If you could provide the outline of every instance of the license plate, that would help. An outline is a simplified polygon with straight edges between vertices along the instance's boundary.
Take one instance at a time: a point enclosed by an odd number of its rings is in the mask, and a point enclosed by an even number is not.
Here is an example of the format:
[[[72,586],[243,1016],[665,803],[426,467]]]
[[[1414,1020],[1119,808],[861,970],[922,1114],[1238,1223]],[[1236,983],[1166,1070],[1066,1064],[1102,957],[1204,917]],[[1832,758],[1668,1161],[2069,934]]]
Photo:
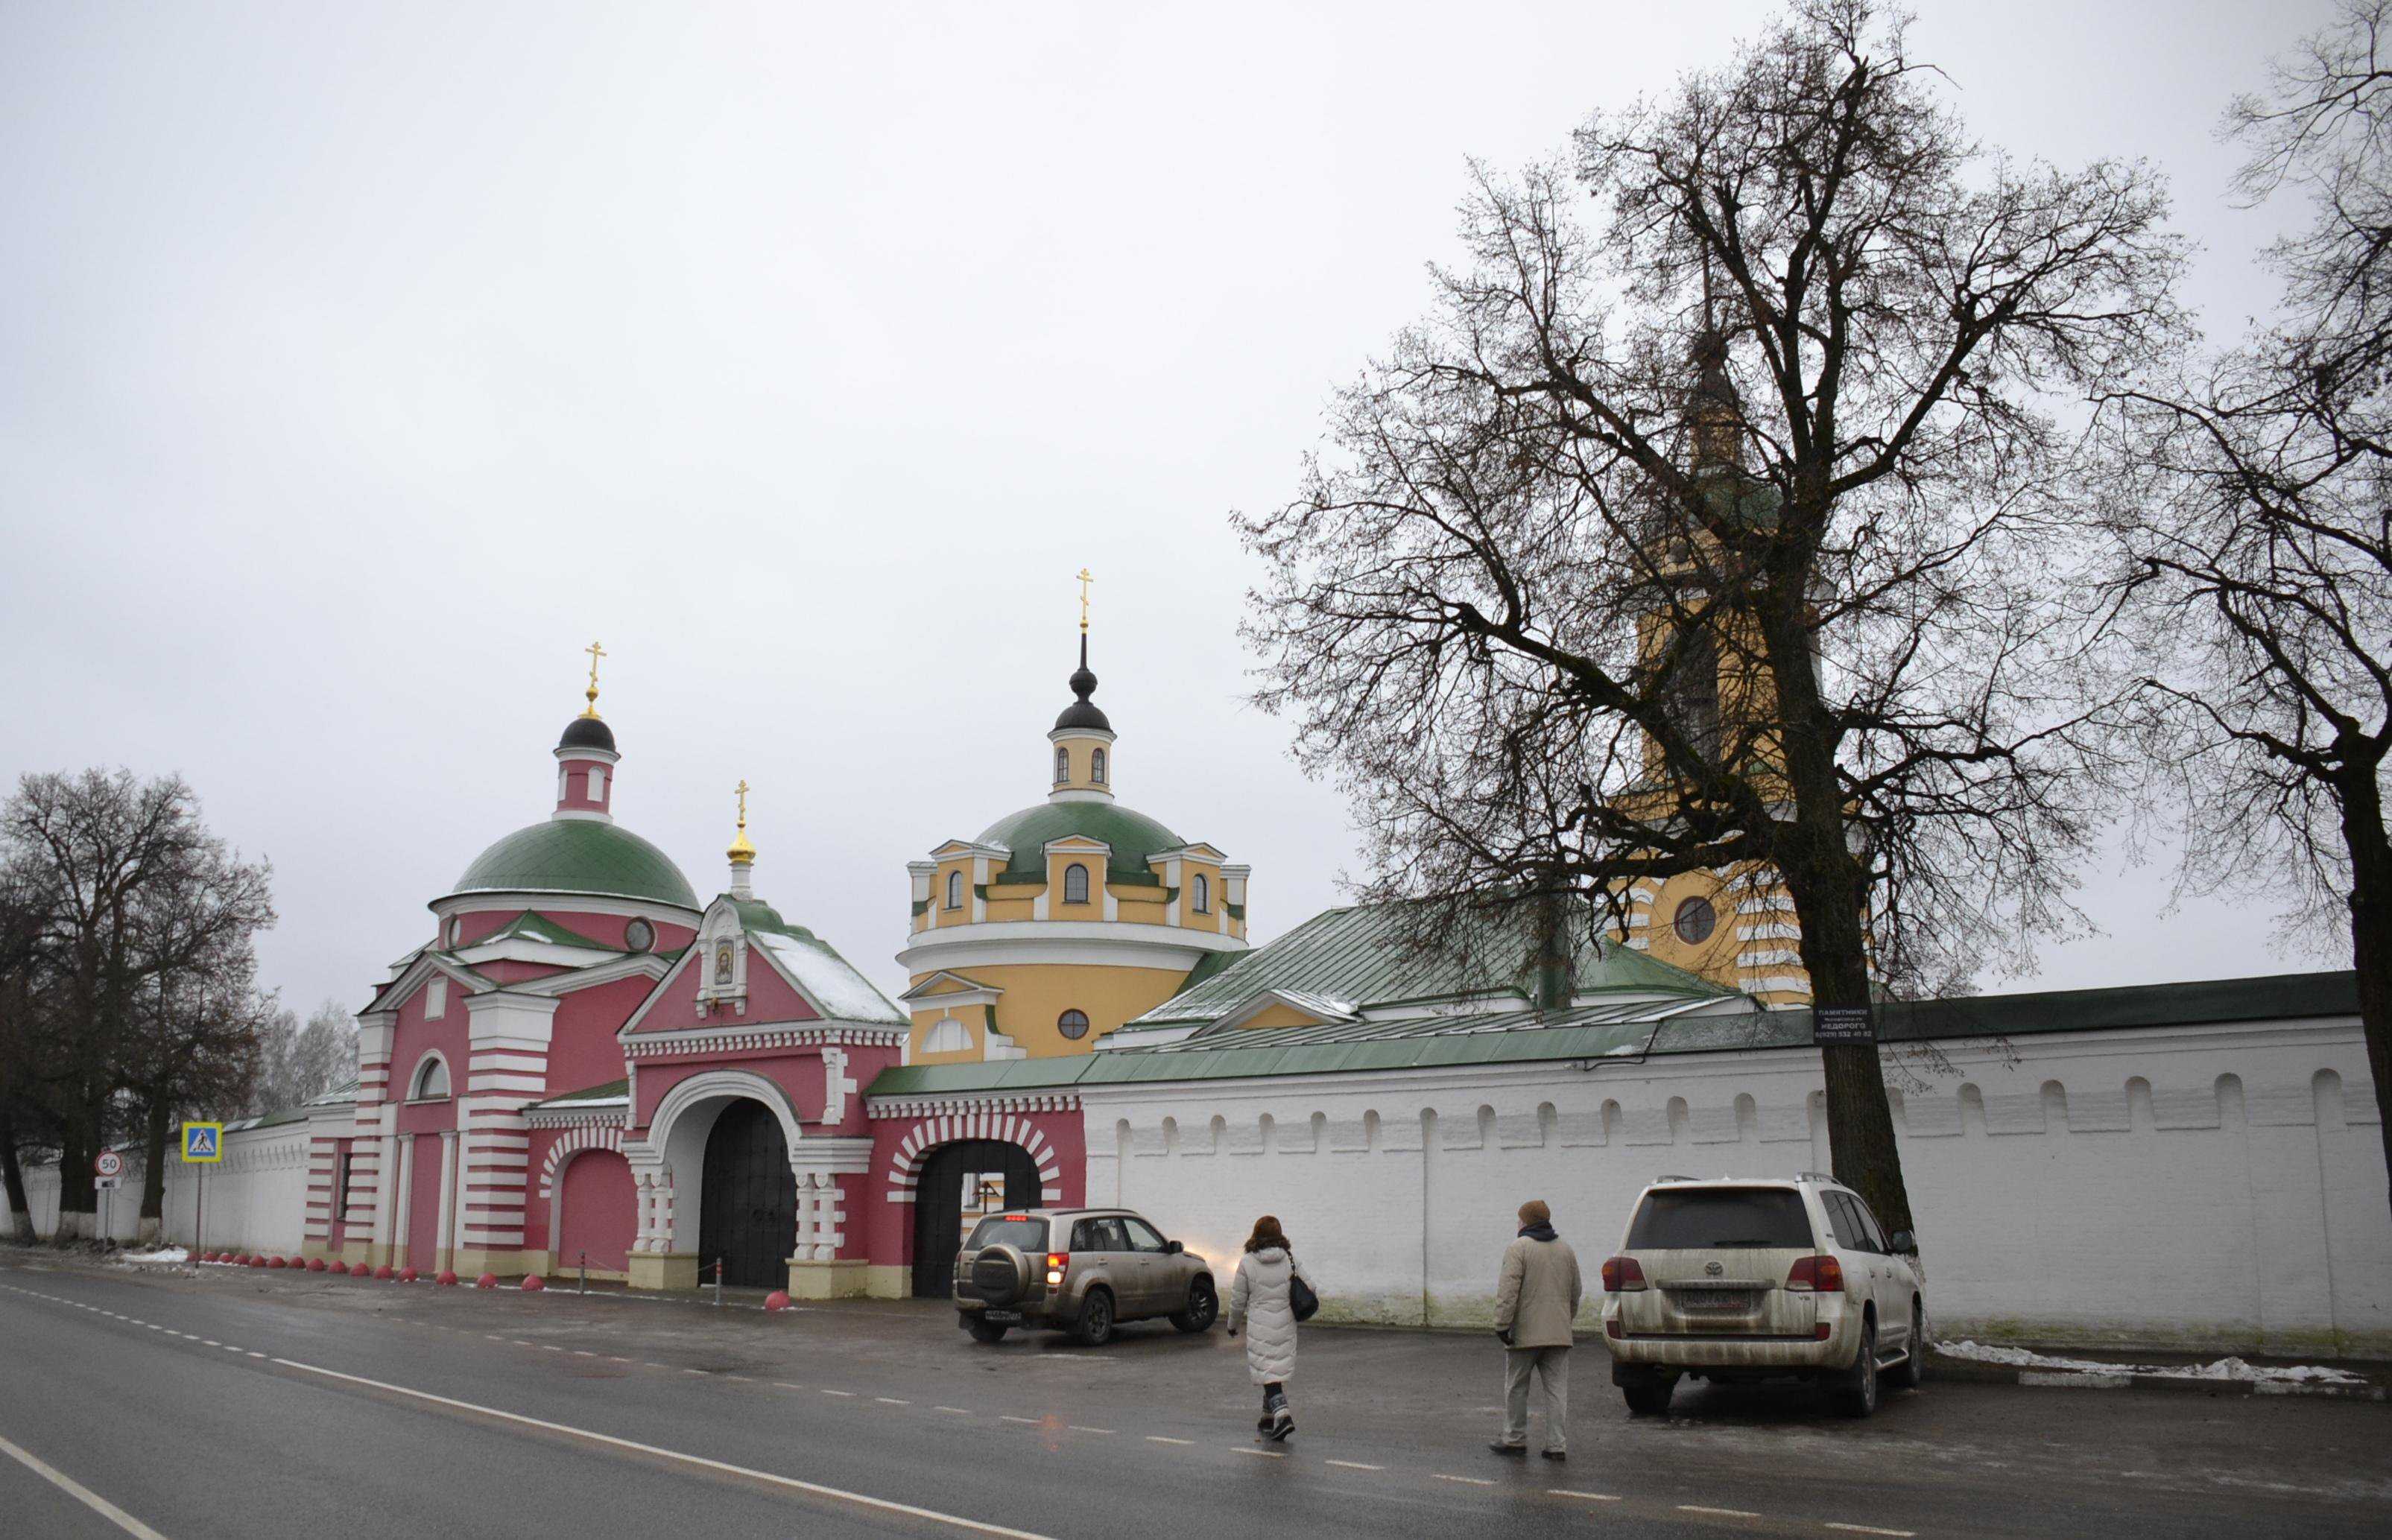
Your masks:
[[[1671,1298],[1680,1310],[1713,1312],[1741,1312],[1748,1309],[1753,1296],[1748,1289],[1672,1289]]]
[[[993,1324],[1020,1324],[1023,1318],[1021,1313],[1017,1311],[984,1310],[982,1314],[982,1318],[986,1322]]]

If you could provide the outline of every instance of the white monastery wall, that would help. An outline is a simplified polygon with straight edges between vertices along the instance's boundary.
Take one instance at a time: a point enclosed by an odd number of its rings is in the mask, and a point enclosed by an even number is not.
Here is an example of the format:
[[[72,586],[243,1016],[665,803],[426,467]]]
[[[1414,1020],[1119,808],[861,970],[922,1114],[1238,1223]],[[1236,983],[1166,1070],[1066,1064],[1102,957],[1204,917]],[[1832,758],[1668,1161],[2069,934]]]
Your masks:
[[[280,1254],[297,1253],[304,1238],[310,1131],[309,1119],[298,1119],[266,1128],[228,1132],[224,1138],[225,1159],[211,1167],[188,1166],[169,1156],[162,1205],[162,1239],[188,1246],[201,1236],[194,1224],[202,1220],[207,1249],[250,1249]],[[145,1162],[139,1151],[125,1151],[126,1169],[122,1186],[105,1196],[107,1228],[115,1239],[128,1244],[137,1239]],[[55,1164],[26,1168],[24,1175],[36,1234],[46,1238],[56,1231],[60,1175]],[[0,1192],[0,1215],[13,1222]],[[203,1210],[198,1172],[205,1169]]]
[[[2372,1085],[2356,1022],[2343,1020],[2025,1035],[2002,1042],[1888,1047],[1902,1153],[1922,1246],[1929,1309],[1938,1334],[2101,1343],[2392,1353],[2392,1215]],[[1458,1327],[1489,1321],[1498,1262],[1523,1199],[1545,1197],[1589,1277],[1584,1326],[1599,1331],[1599,1262],[1618,1248],[1640,1188],[1658,1175],[1783,1175],[1830,1165],[1816,1051],[1776,1049],[1619,1060],[1209,1082],[1179,1087],[1083,1086],[1091,1201],[1134,1205],[1227,1272],[1254,1216],[1276,1212],[1321,1289],[1326,1318]]]

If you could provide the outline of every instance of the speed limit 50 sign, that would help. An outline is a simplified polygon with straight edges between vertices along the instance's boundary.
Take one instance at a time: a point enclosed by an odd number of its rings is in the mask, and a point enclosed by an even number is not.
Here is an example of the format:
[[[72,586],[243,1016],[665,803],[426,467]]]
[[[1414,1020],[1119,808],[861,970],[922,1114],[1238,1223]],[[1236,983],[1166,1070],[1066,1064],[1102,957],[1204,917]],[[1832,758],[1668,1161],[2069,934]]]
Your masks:
[[[124,1162],[121,1154],[112,1150],[102,1150],[95,1158],[94,1167],[95,1174],[101,1178],[118,1178],[124,1173]]]

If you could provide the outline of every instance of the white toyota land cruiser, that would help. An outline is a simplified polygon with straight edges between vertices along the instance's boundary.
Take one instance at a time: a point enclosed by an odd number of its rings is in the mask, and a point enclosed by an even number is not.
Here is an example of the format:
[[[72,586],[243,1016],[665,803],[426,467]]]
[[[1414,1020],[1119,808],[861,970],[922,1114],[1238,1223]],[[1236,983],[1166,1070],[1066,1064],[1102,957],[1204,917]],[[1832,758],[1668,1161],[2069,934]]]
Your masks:
[[[1615,1378],[1633,1413],[1662,1414],[1681,1374],[1724,1383],[1792,1377],[1825,1383],[1846,1414],[1866,1417],[1877,1406],[1880,1378],[1900,1389],[1918,1386],[1926,1338],[1916,1246],[1907,1230],[1887,1236],[1858,1196],[1828,1177],[1808,1172],[1794,1179],[1662,1178],[1644,1189],[1619,1252],[1603,1264],[1605,1329]]]

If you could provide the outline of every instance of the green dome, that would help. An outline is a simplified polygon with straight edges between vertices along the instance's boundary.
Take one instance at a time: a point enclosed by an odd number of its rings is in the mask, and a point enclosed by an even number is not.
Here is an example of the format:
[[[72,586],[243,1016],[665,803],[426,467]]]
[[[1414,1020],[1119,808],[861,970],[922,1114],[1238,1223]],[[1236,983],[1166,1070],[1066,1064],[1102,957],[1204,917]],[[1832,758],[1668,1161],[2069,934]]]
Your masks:
[[[1114,880],[1153,881],[1147,863],[1150,856],[1189,843],[1151,818],[1113,803],[1093,799],[1040,803],[1002,818],[979,835],[979,843],[1003,845],[1011,850],[1006,872],[1043,883],[1046,879],[1045,843],[1072,835],[1102,840],[1112,848],[1107,869]]]
[[[675,864],[657,847],[615,824],[588,819],[555,819],[522,828],[493,844],[475,860],[455,885],[455,891],[526,891],[582,893],[649,899],[696,910],[699,907],[690,885]]]

